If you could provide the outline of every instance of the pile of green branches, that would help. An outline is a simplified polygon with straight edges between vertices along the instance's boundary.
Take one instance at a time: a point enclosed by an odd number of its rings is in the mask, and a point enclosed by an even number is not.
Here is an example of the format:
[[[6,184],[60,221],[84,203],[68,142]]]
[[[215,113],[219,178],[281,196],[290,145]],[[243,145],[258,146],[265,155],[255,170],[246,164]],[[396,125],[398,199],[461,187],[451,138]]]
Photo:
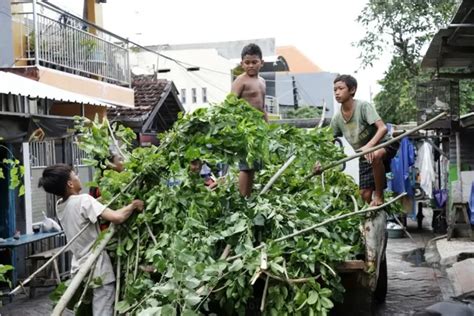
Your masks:
[[[125,158],[126,171],[119,173],[108,169],[95,179],[102,192],[102,199],[105,203],[138,175],[137,181],[112,206],[119,207],[134,198],[145,200],[146,211],[135,215],[120,227],[108,251],[118,267],[117,280],[119,291],[118,312],[145,315],[195,315],[213,313],[224,315],[243,315],[251,309],[262,309],[264,314],[277,315],[325,315],[333,306],[333,302],[342,300],[343,289],[339,277],[334,271],[336,265],[363,252],[359,228],[362,218],[355,217],[342,220],[280,242],[273,242],[279,238],[321,222],[333,216],[352,211],[363,203],[352,196],[358,189],[353,180],[338,170],[331,170],[311,180],[304,180],[315,160],[325,163],[332,162],[344,156],[341,149],[333,144],[332,132],[328,129],[305,130],[289,126],[270,125],[264,122],[263,114],[231,94],[223,103],[182,116],[171,130],[160,136],[161,146],[131,149],[133,133],[122,127],[115,127],[115,135]],[[97,159],[89,162],[98,168],[115,142],[111,137],[109,122],[96,121],[81,125],[80,147]],[[263,169],[256,172],[253,194],[249,199],[241,198],[238,189],[238,162],[245,160],[251,165],[256,161],[263,162]],[[215,170],[220,163],[227,163],[229,170],[213,191],[206,186],[199,174],[190,171],[190,163],[197,158]],[[268,192],[260,195],[261,189],[292,154],[297,157]]]

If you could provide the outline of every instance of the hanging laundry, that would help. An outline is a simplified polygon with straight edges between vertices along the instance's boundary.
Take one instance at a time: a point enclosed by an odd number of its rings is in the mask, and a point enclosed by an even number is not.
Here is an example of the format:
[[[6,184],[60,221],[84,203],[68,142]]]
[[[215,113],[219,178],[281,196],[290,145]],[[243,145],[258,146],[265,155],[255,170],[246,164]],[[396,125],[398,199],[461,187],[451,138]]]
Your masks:
[[[437,209],[438,208],[444,208],[445,205],[447,201],[448,196],[448,192],[446,189],[442,189],[440,190],[434,190],[434,196]]]
[[[429,198],[433,198],[433,184],[435,180],[434,161],[433,150],[432,145],[425,141],[420,147],[415,165],[418,169],[420,173],[420,186]]]
[[[403,137],[401,141],[399,150],[396,155],[391,162],[391,171],[393,176],[392,183],[392,191],[397,193],[401,193],[406,192],[410,196],[414,196],[414,191],[413,186],[410,179],[410,168],[414,165],[415,161],[414,152],[414,147],[411,141],[407,137]]]

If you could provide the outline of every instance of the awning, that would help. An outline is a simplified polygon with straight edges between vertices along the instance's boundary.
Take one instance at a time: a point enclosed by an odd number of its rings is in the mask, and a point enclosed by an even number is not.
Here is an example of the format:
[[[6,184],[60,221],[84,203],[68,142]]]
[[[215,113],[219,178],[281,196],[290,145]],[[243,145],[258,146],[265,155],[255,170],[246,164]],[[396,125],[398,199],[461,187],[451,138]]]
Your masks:
[[[474,0],[463,0],[460,4],[456,13],[453,19],[447,28],[440,29],[433,38],[421,64],[422,68],[435,68],[437,69],[446,68],[446,72],[438,74],[441,77],[449,77],[462,79],[465,78],[474,78]],[[451,68],[463,69],[463,72],[455,71]]]
[[[32,98],[38,98],[70,103],[86,104],[99,106],[114,107],[111,104],[83,95],[65,90],[40,82],[30,79],[8,72],[0,71],[0,93],[7,94],[19,95]]]
[[[73,117],[56,116],[48,115],[38,115],[10,112],[0,112],[0,142],[9,143],[28,142],[31,134],[38,129],[41,128],[44,133],[44,139],[56,139],[71,136],[75,131],[75,122]]]

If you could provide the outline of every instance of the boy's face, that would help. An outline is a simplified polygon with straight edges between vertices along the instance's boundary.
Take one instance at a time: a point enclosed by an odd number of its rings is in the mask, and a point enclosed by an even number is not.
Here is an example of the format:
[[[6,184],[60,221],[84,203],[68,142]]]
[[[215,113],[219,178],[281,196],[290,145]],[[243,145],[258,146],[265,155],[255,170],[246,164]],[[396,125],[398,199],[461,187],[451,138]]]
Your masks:
[[[199,160],[195,160],[190,162],[190,171],[194,173],[196,173],[200,172],[201,168],[201,161]]]
[[[261,59],[256,55],[245,55],[241,62],[241,65],[244,70],[249,76],[254,77],[252,76],[257,76],[260,70],[263,65],[263,60]]]
[[[335,98],[338,103],[343,103],[350,99],[351,98],[353,93],[355,93],[355,88],[354,88],[350,90],[349,89],[345,82],[341,81],[337,81],[334,85],[334,92]]]
[[[69,192],[78,193],[82,190],[82,188],[81,182],[77,174],[73,171],[71,171],[70,176],[70,177],[67,183]]]

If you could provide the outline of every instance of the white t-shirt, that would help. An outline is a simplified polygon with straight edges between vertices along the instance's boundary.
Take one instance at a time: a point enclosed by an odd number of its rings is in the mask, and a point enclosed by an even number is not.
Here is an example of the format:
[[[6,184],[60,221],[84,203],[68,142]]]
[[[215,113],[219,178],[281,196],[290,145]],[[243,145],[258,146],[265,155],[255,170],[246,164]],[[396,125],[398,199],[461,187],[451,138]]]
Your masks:
[[[92,222],[93,224],[88,227],[72,244],[69,249],[73,254],[71,266],[71,273],[73,274],[77,272],[82,264],[84,264],[91,252],[92,248],[100,233],[98,218],[105,209],[105,206],[88,194],[82,194],[78,195],[72,195],[63,203],[61,198],[58,202],[57,209],[58,217],[64,230],[67,240],[71,240],[82,228]],[[104,285],[114,282],[115,278],[112,265],[109,256],[104,250],[97,259],[96,266],[93,277],[100,277]]]

